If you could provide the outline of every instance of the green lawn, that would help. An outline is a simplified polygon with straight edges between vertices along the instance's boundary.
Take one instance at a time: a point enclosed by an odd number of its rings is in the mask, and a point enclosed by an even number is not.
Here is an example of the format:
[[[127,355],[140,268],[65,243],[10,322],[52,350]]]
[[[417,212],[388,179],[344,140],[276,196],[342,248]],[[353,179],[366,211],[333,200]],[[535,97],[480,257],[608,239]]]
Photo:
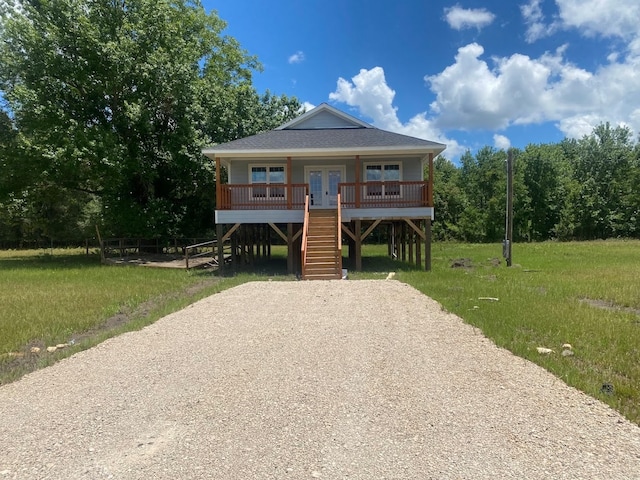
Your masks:
[[[640,242],[636,241],[587,242],[526,244],[514,246],[514,266],[508,269],[503,262],[497,268],[491,260],[501,255],[501,245],[435,244],[433,250],[433,272],[427,273],[407,269],[398,272],[397,278],[414,286],[481,330],[499,345],[548,369],[569,384],[611,405],[636,423],[640,423]],[[467,257],[473,266],[469,268],[451,268],[452,260]],[[574,356],[561,356],[565,342],[573,346]],[[614,394],[601,393],[603,384],[614,385]],[[536,347],[553,348],[554,353],[541,356]],[[499,298],[498,301],[480,300],[481,297]]]
[[[10,381],[35,368],[49,364],[80,349],[88,347],[108,337],[131,329],[140,328],[165,314],[183,307],[202,297],[256,277],[248,274],[222,280],[206,271],[190,271],[129,266],[103,266],[98,255],[86,255],[80,250],[41,251],[0,251],[0,384]],[[35,346],[42,349],[64,343],[74,343],[73,346],[51,355],[30,355],[30,349]]]
[[[349,272],[349,279],[374,278],[384,279],[391,270],[397,272],[396,279],[408,283],[441,303],[443,307],[479,328],[499,345],[541,365],[569,384],[609,404],[636,423],[640,423],[640,241],[605,241],[564,243],[516,244],[513,249],[514,266],[508,269],[500,258],[502,246],[437,243],[433,246],[433,271],[426,272],[386,257],[386,246],[363,246],[363,272]],[[282,272],[285,264],[283,247],[273,247],[276,261],[257,266],[257,274],[242,273],[230,278],[220,279],[211,273],[131,267],[101,266],[97,256],[86,256],[81,251],[27,252],[0,252],[0,384],[123,331],[143,326],[202,297],[247,281],[268,278],[291,280]],[[35,345],[45,346],[68,342],[96,329],[98,334],[89,336],[79,344],[51,355],[30,356],[29,347]],[[117,313],[125,314],[128,321],[112,329],[99,328]],[[565,342],[573,346],[574,356],[561,356]],[[453,260],[467,259],[467,268],[451,268]],[[555,351],[547,356],[539,354],[536,347],[546,347]],[[614,386],[612,394],[601,392],[604,383]],[[22,361],[7,353],[23,353]],[[497,297],[497,301],[480,299]]]

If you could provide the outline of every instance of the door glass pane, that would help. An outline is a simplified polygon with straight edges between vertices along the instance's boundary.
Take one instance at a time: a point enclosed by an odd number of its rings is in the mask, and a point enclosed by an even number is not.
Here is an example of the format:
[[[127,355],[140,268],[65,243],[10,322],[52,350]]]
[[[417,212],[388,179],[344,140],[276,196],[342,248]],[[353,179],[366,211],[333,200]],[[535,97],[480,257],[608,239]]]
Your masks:
[[[337,204],[338,185],[341,181],[341,170],[330,170],[328,173],[328,180],[329,202],[330,206],[336,206]]]
[[[317,206],[322,205],[323,190],[322,181],[322,171],[310,171],[309,174],[310,201],[310,205],[315,205]]]

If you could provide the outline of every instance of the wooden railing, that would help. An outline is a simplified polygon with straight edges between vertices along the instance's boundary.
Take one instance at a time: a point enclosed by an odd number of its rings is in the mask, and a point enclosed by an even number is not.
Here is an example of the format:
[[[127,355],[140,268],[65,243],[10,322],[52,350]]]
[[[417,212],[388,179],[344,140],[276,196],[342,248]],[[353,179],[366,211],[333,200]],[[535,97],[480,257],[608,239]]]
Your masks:
[[[341,199],[341,195],[338,191],[337,200],[337,255],[338,267],[340,275],[342,276],[342,236],[341,232],[342,228]]]
[[[305,197],[308,193],[308,184],[254,184],[226,184],[220,185],[220,196],[219,203],[215,208],[219,210],[269,210],[280,209],[284,210],[299,209],[303,209],[305,202]]]
[[[185,247],[185,266],[188,271],[190,267],[206,265],[215,266],[219,266],[221,260],[217,256],[217,240],[213,240],[190,245]],[[224,262],[230,261],[232,256],[231,245],[228,240],[223,246],[224,252]]]
[[[339,183],[339,192],[342,198],[342,208],[379,208],[408,207],[427,207],[433,205],[429,205],[428,182],[424,181],[390,181],[392,182]]]
[[[309,214],[309,195],[305,195],[304,212],[304,219],[302,236],[301,241],[302,245],[301,250],[301,268],[302,278],[305,279],[306,269],[306,256],[308,236]]]

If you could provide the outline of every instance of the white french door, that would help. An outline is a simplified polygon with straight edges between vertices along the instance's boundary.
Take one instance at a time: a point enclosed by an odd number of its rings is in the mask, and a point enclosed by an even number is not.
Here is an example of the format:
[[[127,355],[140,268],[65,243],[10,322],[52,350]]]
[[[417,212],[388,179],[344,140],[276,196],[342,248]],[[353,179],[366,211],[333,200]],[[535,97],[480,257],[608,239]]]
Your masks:
[[[309,185],[310,193],[310,208],[337,208],[338,184],[343,181],[345,174],[345,166],[324,166],[322,167],[305,167],[305,174],[306,180]]]

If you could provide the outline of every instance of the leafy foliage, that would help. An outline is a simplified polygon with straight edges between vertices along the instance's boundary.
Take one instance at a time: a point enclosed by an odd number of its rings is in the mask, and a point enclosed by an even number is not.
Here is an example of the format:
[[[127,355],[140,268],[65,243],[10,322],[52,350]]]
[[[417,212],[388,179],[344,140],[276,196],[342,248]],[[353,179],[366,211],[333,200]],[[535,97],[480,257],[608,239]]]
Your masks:
[[[95,217],[109,233],[124,235],[187,235],[208,230],[212,224],[214,172],[200,151],[204,145],[229,140],[268,129],[299,114],[300,103],[294,98],[257,94],[251,84],[252,72],[260,68],[256,58],[247,54],[233,38],[221,34],[226,24],[213,13],[206,13],[199,1],[141,0],[31,0],[2,12],[0,55],[0,88],[9,107],[0,117],[0,136],[3,172],[13,172],[11,181],[2,181],[0,203],[17,194],[29,203],[49,202],[49,208],[69,208],[71,204],[86,205],[89,211],[76,212],[79,218]],[[60,229],[42,230],[43,235],[61,235]],[[42,194],[55,189],[61,193],[56,197]]]
[[[637,187],[640,177],[640,145],[633,142],[629,128],[601,124],[591,134],[579,140],[564,140],[558,144],[529,145],[523,150],[514,149],[514,236],[516,240],[537,241],[552,239],[600,239],[616,237],[637,238],[640,234],[640,194]],[[443,158],[436,159],[434,194],[436,217],[434,229],[435,238],[480,242],[498,241],[504,235],[506,199],[506,153],[484,146],[475,156],[468,152],[463,155],[458,167]]]

